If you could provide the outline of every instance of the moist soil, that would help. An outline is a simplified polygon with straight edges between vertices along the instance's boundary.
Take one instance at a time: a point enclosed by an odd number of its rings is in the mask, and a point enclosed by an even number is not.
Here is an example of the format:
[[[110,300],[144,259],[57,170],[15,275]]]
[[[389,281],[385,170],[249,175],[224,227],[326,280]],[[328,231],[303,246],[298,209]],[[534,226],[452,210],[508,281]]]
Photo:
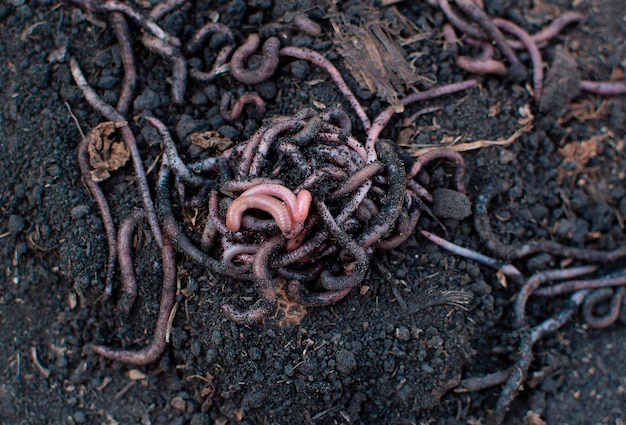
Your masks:
[[[0,241],[2,273],[0,294],[0,422],[4,424],[186,424],[483,423],[495,405],[501,386],[466,394],[453,391],[463,378],[504,370],[513,364],[519,351],[510,311],[517,286],[503,286],[492,269],[442,251],[417,233],[392,252],[375,252],[367,279],[344,300],[330,307],[310,308],[297,324],[276,316],[256,325],[238,325],[224,318],[220,305],[233,301],[242,305],[255,299],[255,289],[209,275],[179,254],[177,307],[166,352],[157,363],[138,368],[102,359],[90,350],[92,343],[138,349],[150,341],[159,305],[161,260],[146,226],[136,237],[135,267],[140,283],[139,297],[128,316],[116,309],[116,298],[102,301],[107,248],[101,217],[81,177],[76,155],[80,135],[104,120],[86,102],[70,75],[67,56],[74,56],[99,95],[114,105],[123,71],[115,38],[102,15],[86,13],[71,3],[15,0],[0,4],[0,96]],[[489,3],[489,15],[507,17],[534,33],[560,12],[575,9],[587,15],[582,23],[570,26],[541,50],[545,64],[552,65],[541,109],[530,93],[531,82],[518,84],[499,77],[483,76],[479,88],[412,106],[392,120],[382,136],[405,143],[405,152],[417,145],[507,139],[533,115],[533,127],[507,146],[490,146],[466,152],[468,197],[472,201],[488,183],[501,182],[510,187],[490,205],[493,230],[507,243],[544,239],[608,250],[624,244],[623,218],[626,214],[625,96],[608,98],[578,93],[572,80],[610,80],[626,68],[626,25],[622,0],[515,2],[503,0]],[[283,60],[273,78],[250,89],[226,75],[209,84],[189,83],[183,107],[170,102],[170,65],[138,44],[133,47],[140,77],[130,117],[153,188],[160,151],[157,137],[140,117],[146,110],[161,118],[173,133],[184,156],[197,154],[187,140],[191,132],[214,130],[234,141],[244,141],[260,126],[263,116],[292,114],[305,107],[338,104],[355,116],[324,71],[303,61]],[[601,330],[590,329],[578,315],[570,324],[537,344],[529,379],[508,413],[507,423],[520,423],[534,411],[549,424],[618,424],[626,422],[626,334],[623,321]],[[322,25],[323,34],[315,38],[295,34],[282,41],[320,50],[338,66],[372,118],[388,105],[353,80],[334,47],[329,5],[321,2],[232,1],[190,4],[162,19],[164,29],[184,39],[218,13],[221,22],[234,29],[239,41],[288,12],[303,12]],[[400,16],[422,35],[403,47],[422,80],[438,86],[472,77],[455,66],[453,55],[443,47],[440,29],[445,17],[425,2],[401,2],[389,7],[353,0],[336,7],[354,25],[366,14],[391,22]],[[117,223],[142,204],[130,164],[102,184]],[[471,218],[439,222],[426,215],[418,226],[485,255]],[[238,120],[226,123],[218,112],[218,100],[225,91],[242,92],[255,89],[268,103],[265,115],[249,110]],[[526,274],[570,264],[566,259],[540,254],[514,263]],[[565,308],[565,298],[547,301],[533,300],[528,308],[534,324]],[[430,187],[448,186],[454,169],[444,162],[429,166]],[[448,290],[472,296],[469,305],[451,303]],[[354,134],[362,139],[363,130],[354,119]],[[138,41],[140,29],[131,24],[132,36]],[[521,54],[522,63],[530,67],[528,55]]]

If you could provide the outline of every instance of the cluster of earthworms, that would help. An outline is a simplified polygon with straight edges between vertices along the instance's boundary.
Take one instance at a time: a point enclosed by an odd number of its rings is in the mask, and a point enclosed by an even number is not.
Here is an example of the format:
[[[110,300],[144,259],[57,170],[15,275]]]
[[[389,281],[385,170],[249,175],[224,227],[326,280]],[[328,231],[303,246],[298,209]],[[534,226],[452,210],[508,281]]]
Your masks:
[[[540,31],[531,35],[523,28],[511,21],[503,18],[492,18],[486,13],[482,0],[454,0],[455,8],[446,0],[427,0],[430,4],[439,7],[449,21],[442,28],[445,39],[454,53],[457,66],[472,73],[507,76],[515,82],[525,81],[528,73],[516,54],[516,50],[527,50],[532,64],[533,96],[539,101],[542,95],[544,82],[542,57],[539,49],[568,25],[582,21],[585,16],[577,12],[565,12]],[[579,90],[604,95],[614,95],[626,93],[626,81],[596,81],[580,80]],[[460,43],[481,50],[477,57],[473,57],[459,54],[458,47]],[[496,48],[508,63],[501,59],[495,59]],[[458,37],[457,30],[463,33],[462,37]],[[514,38],[507,38],[505,34]]]
[[[120,310],[128,312],[136,299],[137,285],[132,263],[132,235],[141,220],[147,220],[162,254],[163,278],[160,309],[152,343],[138,351],[121,351],[94,345],[93,350],[110,359],[142,365],[156,360],[164,352],[175,296],[175,249],[216,276],[254,284],[260,297],[252,306],[223,305],[224,314],[238,323],[258,322],[275,312],[280,281],[289,299],[304,306],[323,306],[339,301],[365,279],[373,250],[395,248],[412,234],[425,202],[432,202],[432,194],[415,179],[429,161],[446,158],[455,165],[454,193],[465,192],[463,157],[450,149],[437,149],[417,159],[408,172],[394,145],[378,137],[398,108],[417,102],[469,89],[478,83],[472,79],[405,96],[372,121],[333,64],[317,51],[293,46],[281,47],[279,39],[271,34],[262,43],[261,60],[253,67],[247,63],[261,45],[261,34],[252,34],[236,49],[228,45],[219,51],[213,71],[201,75],[188,68],[185,57],[198,49],[210,32],[221,32],[229,43],[235,40],[229,29],[213,22],[204,26],[185,45],[158,26],[157,19],[186,2],[172,1],[156,6],[146,17],[120,1],[95,2],[77,1],[87,11],[107,13],[119,43],[125,72],[117,107],[106,104],[90,85],[74,57],[69,60],[71,73],[89,103],[107,119],[118,124],[120,136],[130,151],[145,210],[125,218],[117,231],[104,194],[92,175],[87,151],[92,134],[85,136],[79,147],[79,160],[84,180],[98,204],[107,235],[109,252],[104,298],[112,296],[115,265],[119,262],[122,286]],[[140,40],[151,51],[166,57],[173,66],[172,99],[177,103],[184,102],[187,74],[203,82],[227,73],[242,84],[255,84],[272,77],[282,56],[306,60],[325,70],[354,110],[368,136],[362,142],[352,135],[352,119],[342,110],[334,107],[320,112],[307,108],[290,117],[269,118],[248,140],[200,161],[185,163],[166,126],[156,117],[145,118],[159,132],[163,154],[154,203],[135,138],[126,121],[137,77],[126,18],[131,19],[145,31]],[[236,120],[247,103],[254,103],[261,114],[266,106],[260,96],[249,92],[232,103],[228,93],[220,100],[220,111],[226,120]],[[201,234],[188,234],[188,225],[179,219],[186,208],[205,208],[206,217]],[[319,35],[319,26],[299,14],[290,20],[288,28]]]
[[[162,255],[163,273],[159,314],[151,343],[139,351],[116,350],[101,345],[92,348],[102,356],[126,363],[145,364],[155,361],[165,351],[176,292],[176,250],[216,276],[255,285],[259,298],[249,306],[237,301],[223,305],[224,314],[240,324],[259,321],[275,313],[280,284],[290,300],[306,306],[322,306],[338,302],[365,279],[373,251],[396,248],[414,232],[426,204],[433,201],[433,194],[419,183],[426,164],[439,158],[452,162],[456,171],[452,182],[457,195],[465,192],[463,157],[450,149],[435,149],[421,156],[409,167],[400,159],[396,146],[378,137],[397,111],[415,102],[467,90],[478,83],[472,79],[405,96],[372,121],[337,69],[321,53],[302,47],[282,46],[273,26],[249,36],[238,46],[232,29],[214,22],[207,23],[185,43],[161,28],[157,21],[187,1],[171,0],[158,5],[145,15],[122,2],[73,0],[87,11],[107,14],[119,44],[125,74],[117,106],[107,105],[89,84],[74,57],[69,60],[71,72],[87,101],[105,118],[119,124],[120,135],[130,152],[144,209],[130,216],[116,229],[103,191],[91,177],[87,152],[89,135],[79,145],[79,162],[85,182],[97,202],[103,220],[109,246],[105,298],[112,296],[115,266],[119,262],[122,287],[120,305],[123,312],[131,309],[138,291],[132,263],[132,234],[142,220],[147,220]],[[139,40],[148,50],[167,59],[172,67],[172,101],[184,105],[188,76],[201,84],[228,75],[241,84],[257,84],[274,75],[283,57],[309,61],[326,71],[357,116],[366,137],[354,136],[350,116],[338,107],[322,111],[304,109],[291,116],[271,117],[246,141],[198,161],[185,161],[165,125],[154,116],[146,119],[159,133],[163,152],[154,201],[132,129],[125,123],[134,97],[137,75],[127,18],[144,31]],[[497,269],[512,280],[524,282],[515,305],[515,325],[523,331],[520,340],[521,354],[519,362],[499,383],[506,381],[494,418],[499,423],[524,380],[531,361],[533,343],[569,321],[582,303],[584,317],[591,326],[607,326],[617,318],[624,293],[623,273],[590,280],[566,282],[556,287],[537,289],[541,283],[594,273],[596,265],[546,272],[525,279],[516,267],[506,261],[541,251],[589,262],[609,263],[626,255],[625,249],[609,253],[565,247],[551,242],[529,243],[514,247],[501,245],[488,226],[487,207],[497,190],[489,186],[476,200],[475,225],[486,247],[504,260],[497,260],[453,245],[426,231],[421,234],[441,246]],[[536,58],[535,44],[545,42],[564,26],[581,18],[577,14],[566,15],[530,39],[503,20],[489,20],[476,2],[456,0],[456,6],[472,21],[468,21],[443,0],[438,4],[452,23],[485,52],[478,60],[458,57],[458,65],[472,72],[506,74],[518,79],[526,74],[512,50],[524,47]],[[531,329],[524,310],[531,295],[552,296],[573,291],[569,308]],[[188,61],[215,32],[225,39],[208,72],[189,66]],[[250,92],[233,102],[229,93],[220,100],[220,112],[226,120],[236,120],[247,103],[253,103],[261,114],[266,110],[262,98]],[[292,15],[279,27],[288,31],[300,31],[318,37],[321,28],[303,15]],[[206,210],[199,234],[190,233],[188,224],[179,218],[187,207]],[[610,297],[610,315],[596,318],[594,306]],[[509,68],[496,59],[487,40],[493,40],[509,62]],[[541,74],[534,69],[535,95],[541,94]],[[518,43],[502,37],[500,29],[520,39]],[[620,286],[615,293],[606,288]]]

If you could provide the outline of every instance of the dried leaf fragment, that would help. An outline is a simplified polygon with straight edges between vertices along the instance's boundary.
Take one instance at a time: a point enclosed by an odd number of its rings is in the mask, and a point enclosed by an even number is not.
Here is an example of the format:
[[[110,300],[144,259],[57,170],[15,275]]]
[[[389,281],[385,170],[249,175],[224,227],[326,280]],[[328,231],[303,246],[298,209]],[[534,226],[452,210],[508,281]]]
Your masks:
[[[216,148],[219,152],[223,152],[229,147],[233,145],[232,140],[223,136],[218,132],[214,130],[208,130],[210,131],[196,133],[192,133],[190,137],[191,139],[191,143],[200,147],[206,150],[213,148]]]
[[[94,182],[100,182],[110,177],[110,172],[117,170],[125,164],[130,156],[130,151],[124,142],[117,137],[117,129],[127,126],[127,122],[117,122],[107,121],[99,124],[91,130],[88,136],[89,140],[87,148],[90,164],[92,168],[90,172],[91,177]]]

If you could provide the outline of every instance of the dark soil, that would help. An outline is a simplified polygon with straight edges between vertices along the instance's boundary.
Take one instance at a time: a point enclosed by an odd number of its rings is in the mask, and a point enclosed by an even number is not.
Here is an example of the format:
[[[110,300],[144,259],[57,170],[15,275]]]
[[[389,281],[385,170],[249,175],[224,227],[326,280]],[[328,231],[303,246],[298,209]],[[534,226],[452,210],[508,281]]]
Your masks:
[[[226,320],[219,306],[240,297],[255,297],[254,290],[214,279],[180,256],[178,308],[168,349],[159,363],[137,369],[100,358],[89,349],[92,343],[139,348],[149,341],[157,315],[160,290],[160,258],[147,229],[138,237],[142,250],[134,265],[141,280],[139,298],[129,316],[120,315],[113,300],[102,302],[107,249],[102,220],[80,176],[76,152],[80,125],[85,132],[104,119],[91,109],[71,78],[64,52],[77,58],[92,85],[107,102],[115,103],[123,71],[115,39],[102,16],[90,16],[73,5],[45,0],[11,0],[0,5],[0,91],[0,258],[3,272],[0,291],[0,423],[4,424],[82,423],[167,424],[247,423],[251,424],[416,423],[458,424],[484,422],[501,388],[459,395],[453,391],[462,378],[506,369],[514,363],[517,347],[509,309],[517,287],[502,288],[494,271],[442,251],[416,234],[398,249],[376,254],[364,286],[333,307],[311,308],[297,326],[270,318],[260,325],[244,326]],[[506,139],[520,127],[521,112],[527,105],[534,116],[534,128],[507,147],[488,147],[466,153],[470,200],[488,183],[501,180],[512,186],[491,205],[493,227],[504,242],[551,239],[570,245],[610,250],[624,243],[623,227],[626,214],[625,97],[602,98],[562,89],[578,79],[605,80],[626,67],[626,24],[623,0],[585,0],[573,3],[588,19],[567,29],[542,50],[544,61],[558,69],[549,80],[542,110],[525,87],[496,77],[483,77],[480,89],[411,107],[399,118],[394,119],[383,135],[392,140],[399,138],[402,120],[423,107],[439,106],[435,112],[419,116],[411,125],[418,133],[413,143],[437,143],[447,136],[465,141]],[[623,321],[603,330],[589,329],[579,318],[537,345],[530,380],[513,405],[507,420],[519,424],[529,410],[539,413],[548,424],[617,424],[626,422],[626,335]],[[227,76],[205,86],[189,84],[186,105],[179,107],[169,101],[169,65],[137,44],[135,50],[140,78],[132,114],[146,169],[160,156],[158,138],[139,117],[148,110],[162,119],[180,142],[193,131],[216,130],[236,141],[246,140],[263,118],[251,113],[230,124],[220,117],[216,100],[227,90],[245,90]],[[209,18],[213,7],[240,38],[289,11],[300,10],[322,24],[325,34],[316,39],[301,37],[290,41],[318,49],[337,64],[342,63],[332,47],[327,5],[313,2],[230,1],[198,2],[164,18],[163,27],[184,39]],[[315,103],[348,107],[324,72],[302,61],[284,61],[272,79],[253,88],[267,100],[267,116],[292,113]],[[440,31],[444,15],[422,2],[399,2],[394,8],[428,37],[406,47],[419,73],[440,85],[469,78],[442,47]],[[117,223],[142,203],[129,165],[102,184]],[[542,2],[489,2],[489,14],[504,16],[534,32],[546,22],[541,18],[554,11]],[[471,219],[445,221],[447,233],[433,220],[422,220],[420,226],[459,244],[482,251]],[[367,9],[386,19],[396,19],[394,9],[352,1],[341,3],[341,11],[355,23]],[[559,151],[565,144],[597,139],[597,154],[584,163]],[[562,258],[539,255],[515,263],[526,273],[558,267]],[[387,105],[347,78],[372,118]],[[536,322],[563,308],[562,301],[533,302],[528,311]],[[442,292],[455,290],[474,296],[467,309],[441,302]],[[441,163],[432,170],[433,184],[449,182],[451,169]],[[562,12],[573,8],[569,1],[546,2]],[[585,107],[600,112],[573,115]],[[564,60],[559,49],[570,52]]]

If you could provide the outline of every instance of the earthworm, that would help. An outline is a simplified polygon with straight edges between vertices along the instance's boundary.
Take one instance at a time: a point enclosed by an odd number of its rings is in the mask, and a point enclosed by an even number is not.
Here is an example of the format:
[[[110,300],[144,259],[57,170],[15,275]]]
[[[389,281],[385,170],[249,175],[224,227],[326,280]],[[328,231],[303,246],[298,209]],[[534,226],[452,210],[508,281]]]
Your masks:
[[[239,118],[244,108],[248,104],[254,104],[258,113],[261,114],[265,112],[265,103],[259,95],[255,93],[246,93],[239,97],[232,107],[230,111],[228,110],[233,95],[229,92],[226,92],[222,97],[220,103],[220,113],[223,118],[228,121],[233,121]]]
[[[302,190],[296,195],[286,187],[282,185],[270,184],[262,184],[251,188],[242,193],[241,196],[247,196],[260,194],[272,196],[281,200],[285,203],[294,221],[300,223],[305,221],[308,215],[312,199],[311,193],[307,190]]]
[[[342,76],[335,66],[326,58],[316,51],[304,48],[290,46],[282,48],[279,52],[280,56],[289,56],[309,61],[326,70],[326,71],[355,111],[362,123],[366,132],[371,127],[371,123],[359,101],[349,88]]]
[[[78,160],[84,182],[92,195],[98,206],[105,230],[108,246],[108,254],[107,269],[103,297],[106,301],[112,294],[113,281],[115,269],[117,244],[115,228],[108,203],[101,188],[91,177],[87,148],[90,142],[89,135],[82,139],[78,148]]]
[[[151,51],[166,58],[172,62],[172,74],[171,83],[172,99],[177,104],[182,106],[185,102],[185,95],[188,72],[187,62],[178,48],[171,45],[156,37],[145,35],[142,38],[143,44]]]
[[[184,47],[185,52],[188,54],[194,54],[202,45],[208,36],[215,33],[220,33],[226,36],[230,43],[234,43],[234,37],[230,28],[224,24],[213,22],[207,22],[198,30],[194,34]]]
[[[537,289],[542,284],[549,281],[569,279],[591,273],[598,268],[595,266],[582,266],[566,269],[562,269],[550,270],[537,273],[530,277],[523,285],[517,294],[514,305],[515,320],[516,326],[523,327],[527,320],[525,310],[527,302],[530,297]]]
[[[569,281],[543,288],[538,289],[535,293],[535,295],[540,296],[552,297],[572,292],[583,289],[595,289],[614,286],[626,285],[626,275],[622,276],[610,277],[605,277],[594,279],[577,280]]]
[[[238,323],[250,323],[257,322],[270,314],[273,309],[275,309],[277,296],[271,274],[268,268],[269,260],[272,254],[283,246],[285,242],[284,238],[277,236],[262,245],[256,253],[254,257],[252,268],[258,290],[262,298],[252,306],[246,309],[241,309],[231,304],[222,305],[222,308],[226,315],[232,320]]]
[[[168,330],[168,321],[172,310],[174,306],[176,290],[176,266],[174,250],[170,241],[166,238],[162,238],[162,243],[161,252],[163,272],[161,290],[161,298],[157,320],[154,330],[154,334],[150,343],[144,348],[138,351],[116,350],[100,345],[93,346],[92,350],[98,354],[108,359],[129,364],[140,365],[145,365],[156,361],[163,353],[167,346],[166,338]]]
[[[231,73],[235,79],[245,84],[256,84],[266,80],[273,74],[278,65],[278,51],[280,47],[280,43],[279,39],[275,37],[271,37],[266,40],[263,45],[263,59],[260,66],[255,69],[247,69],[244,64],[245,60],[253,54],[257,49],[260,43],[259,34],[250,34],[245,44],[236,49],[231,58]]]
[[[591,327],[597,329],[605,328],[616,322],[620,314],[621,303],[626,289],[622,286],[614,292],[612,288],[606,288],[596,289],[587,296],[582,307],[582,312],[585,322]],[[594,312],[595,306],[607,300],[610,300],[607,313],[602,316],[597,316]]]
[[[293,221],[290,213],[287,207],[279,200],[271,196],[258,194],[247,196],[239,196],[232,202],[228,208],[226,216],[226,225],[228,229],[235,232],[239,230],[241,226],[241,220],[244,212],[249,209],[258,209],[267,212],[272,216],[283,233],[287,236],[296,236],[290,234],[293,228]]]
[[[363,280],[369,268],[369,263],[367,255],[364,249],[358,245],[354,239],[341,229],[335,220],[324,202],[318,200],[316,203],[317,210],[322,220],[332,237],[336,239],[339,245],[349,253],[354,259],[356,264],[351,275],[335,276],[325,269],[320,276],[320,283],[326,290],[333,291],[352,288]]]
[[[191,172],[190,171],[179,156],[176,146],[166,126],[161,121],[156,118],[148,116],[146,120],[157,130],[159,134],[171,167],[179,179],[191,185],[197,187],[201,186],[207,183],[203,178]]]
[[[537,100],[541,98],[543,86],[543,68],[541,55],[536,43],[528,33],[520,27],[510,21],[494,17],[493,22],[497,27],[506,31],[517,37],[529,52],[533,66],[533,79],[534,95]]]
[[[307,290],[299,281],[293,280],[288,283],[288,295],[291,300],[307,307],[319,307],[337,303],[344,298],[351,292],[352,288],[341,289],[337,290],[331,290],[317,293]]]
[[[526,77],[526,71],[514,52],[501,32],[502,26],[490,18],[483,9],[471,0],[456,0],[457,6],[465,13],[475,21],[496,44],[500,50],[508,60],[510,64],[509,74],[514,81],[518,82],[523,81]],[[514,33],[520,40],[526,44],[519,35]],[[516,26],[515,31],[522,29]],[[505,28],[509,32],[513,32],[509,29]],[[513,24],[507,21],[511,26]]]
[[[134,212],[123,221],[119,229],[118,238],[118,254],[120,265],[122,285],[122,297],[120,303],[121,310],[125,313],[129,312],[136,298],[137,292],[137,284],[133,266],[131,253],[132,245],[132,235],[141,220],[145,218],[145,213],[141,212]]]
[[[569,257],[582,260],[601,263],[608,263],[622,257],[626,256],[626,247],[618,248],[612,251],[604,251],[582,248],[576,248],[565,246],[553,241],[533,241],[508,245],[502,243],[493,233],[490,227],[487,207],[493,198],[507,188],[503,185],[497,183],[485,185],[474,201],[474,225],[481,239],[487,248],[501,258],[515,259],[530,255],[539,252],[544,252],[564,257]]]
[[[583,14],[576,12],[568,11],[557,17],[547,26],[538,32],[531,35],[532,40],[538,45],[542,44],[555,37],[566,26],[572,23],[581,21],[585,17]],[[525,47],[524,44],[516,40],[507,40],[508,44],[514,49],[520,49]]]
[[[137,82],[137,76],[132,50],[128,25],[122,13],[114,12],[110,16],[110,21],[120,46],[120,55],[124,71],[122,86],[118,100],[116,109],[122,116],[126,116],[132,101]]]
[[[339,188],[330,194],[329,199],[337,199],[356,190],[360,186],[373,176],[383,169],[383,163],[376,161],[366,165],[343,182]]]
[[[593,81],[582,80],[580,83],[580,90],[596,94],[609,96],[616,95],[626,94],[626,81]]]
[[[134,135],[128,127],[124,125],[121,129],[122,138],[130,151],[140,191],[144,205],[153,234],[159,247],[162,245],[162,238],[150,192],[143,164]],[[79,87],[88,103],[97,111],[111,121],[117,122],[121,122],[125,121],[123,116],[116,110],[102,100],[88,83],[77,62],[73,57],[70,57],[70,71],[76,83]]]
[[[408,179],[413,179],[426,164],[436,159],[447,159],[453,162],[455,166],[454,182],[457,190],[462,193],[465,193],[464,172],[465,166],[465,162],[461,154],[450,149],[440,148],[426,152],[418,157],[416,159],[406,177]]]

